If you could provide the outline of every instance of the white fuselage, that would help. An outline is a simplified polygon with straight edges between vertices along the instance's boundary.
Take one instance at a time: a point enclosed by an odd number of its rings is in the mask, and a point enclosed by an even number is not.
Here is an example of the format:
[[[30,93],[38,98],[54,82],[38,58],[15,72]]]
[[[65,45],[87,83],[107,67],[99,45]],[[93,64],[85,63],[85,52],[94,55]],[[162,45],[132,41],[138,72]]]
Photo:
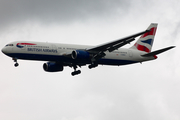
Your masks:
[[[20,59],[31,60],[50,61],[66,63],[73,62],[80,64],[82,61],[83,63],[81,64],[91,64],[91,61],[85,60],[87,61],[76,60],[72,59],[71,55],[72,51],[77,50],[85,50],[92,47],[92,46],[79,45],[65,44],[54,43],[40,42],[21,41],[17,41],[9,44],[2,49],[2,52],[9,56],[13,58]],[[141,55],[145,54],[146,52],[136,50],[132,49],[119,48],[119,49],[112,52],[105,52],[106,56],[101,58],[102,59],[98,60],[98,64],[109,65],[124,65],[129,64],[146,61],[156,59],[153,57],[142,57]],[[69,56],[69,57],[66,56],[70,55]]]

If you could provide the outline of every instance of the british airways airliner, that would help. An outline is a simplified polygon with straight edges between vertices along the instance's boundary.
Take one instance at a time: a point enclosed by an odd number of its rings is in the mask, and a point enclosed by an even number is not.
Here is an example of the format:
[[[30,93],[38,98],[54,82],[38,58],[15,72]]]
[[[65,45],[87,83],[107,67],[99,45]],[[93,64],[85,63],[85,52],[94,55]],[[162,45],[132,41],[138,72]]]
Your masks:
[[[72,76],[80,74],[81,72],[82,71],[76,69],[79,67],[84,66],[88,64],[89,69],[97,67],[99,65],[113,65],[115,66],[131,64],[136,63],[140,63],[142,62],[156,59],[158,54],[159,54],[175,47],[175,46],[168,47],[166,48],[151,52],[151,50],[153,43],[157,27],[157,23],[151,23],[147,30],[138,33],[124,38],[113,41],[103,44],[95,46],[78,45],[68,44],[51,43],[43,42],[20,41],[13,42],[6,45],[2,50],[2,52],[13,59],[15,63],[14,65],[16,68],[19,64],[17,62],[18,59],[30,60],[49,61],[43,64],[43,69],[48,72],[54,72],[63,71],[63,68],[66,66],[72,67],[74,70],[71,74]],[[133,46],[128,49],[122,48],[121,47],[135,40],[137,36],[141,36]]]

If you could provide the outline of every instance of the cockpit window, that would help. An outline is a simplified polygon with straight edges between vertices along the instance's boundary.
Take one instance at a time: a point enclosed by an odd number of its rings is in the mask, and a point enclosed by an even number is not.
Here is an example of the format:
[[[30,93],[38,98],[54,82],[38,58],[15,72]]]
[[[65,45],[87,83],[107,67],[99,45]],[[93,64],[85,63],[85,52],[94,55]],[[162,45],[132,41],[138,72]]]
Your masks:
[[[13,44],[8,44],[5,46],[13,46]]]

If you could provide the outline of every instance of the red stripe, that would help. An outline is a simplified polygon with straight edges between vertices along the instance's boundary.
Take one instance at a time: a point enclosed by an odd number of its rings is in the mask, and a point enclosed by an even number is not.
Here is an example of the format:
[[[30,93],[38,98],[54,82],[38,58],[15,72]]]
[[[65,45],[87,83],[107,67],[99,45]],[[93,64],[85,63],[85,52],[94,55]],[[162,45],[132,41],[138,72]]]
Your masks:
[[[17,43],[17,45],[35,45],[37,44],[29,43]]]
[[[150,29],[151,31],[146,33],[141,36],[141,38],[143,38],[149,35],[155,35],[156,31],[157,28],[155,27]]]
[[[140,45],[136,43],[134,46],[136,46],[137,49],[141,51],[144,51],[149,53],[150,51],[148,48],[142,45]]]

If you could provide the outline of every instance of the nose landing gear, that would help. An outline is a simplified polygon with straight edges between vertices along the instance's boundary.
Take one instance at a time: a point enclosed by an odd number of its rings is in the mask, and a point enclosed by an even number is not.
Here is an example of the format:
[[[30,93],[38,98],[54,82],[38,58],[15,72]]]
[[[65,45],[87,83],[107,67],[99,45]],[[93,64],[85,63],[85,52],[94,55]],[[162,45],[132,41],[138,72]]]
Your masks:
[[[20,65],[17,63],[14,64],[15,68],[16,67]]]
[[[17,63],[17,58],[13,58],[13,59],[15,63],[14,66],[16,67],[20,65]]]

